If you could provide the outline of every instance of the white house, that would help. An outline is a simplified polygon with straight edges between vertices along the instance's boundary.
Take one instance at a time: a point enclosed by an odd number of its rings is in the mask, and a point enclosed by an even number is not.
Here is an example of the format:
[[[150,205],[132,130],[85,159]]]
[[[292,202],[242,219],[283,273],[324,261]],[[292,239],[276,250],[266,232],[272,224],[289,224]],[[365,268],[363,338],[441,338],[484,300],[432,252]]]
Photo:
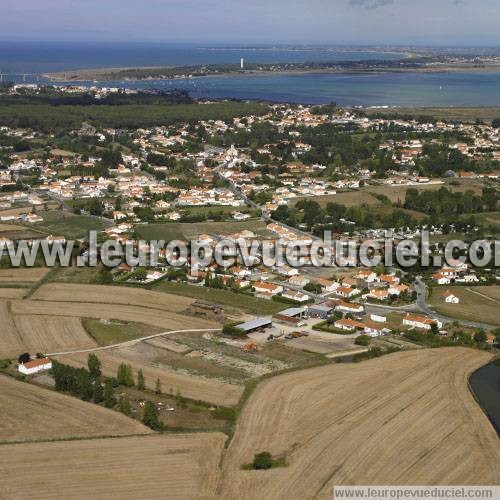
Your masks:
[[[442,328],[442,323],[438,320],[423,316],[408,314],[403,320],[403,325],[419,329],[430,330],[433,324],[436,324],[438,328]]]
[[[360,270],[357,276],[357,278],[361,279],[368,283],[372,283],[376,281],[377,279],[377,274],[374,272],[370,270]]]
[[[306,286],[309,282],[310,284],[310,279],[302,275],[297,275],[289,278],[288,281],[291,285],[302,287]]]
[[[441,295],[446,303],[457,304],[461,301],[460,300],[459,297],[458,297],[448,290]]]
[[[444,275],[440,273],[438,273],[433,275],[433,279],[435,280],[438,285],[447,285],[451,283],[451,279],[447,276]]]
[[[336,282],[331,280],[323,279],[322,278],[317,280],[317,282],[322,288],[324,293],[328,293],[336,291],[337,289],[340,285]]]
[[[348,287],[340,286],[335,291],[336,294],[344,298],[348,298],[352,297],[358,293],[360,292],[357,289]]]
[[[259,293],[272,295],[276,295],[284,291],[282,286],[264,282],[260,281],[253,284],[253,288],[254,288],[256,293]]]
[[[370,317],[371,321],[373,321],[379,323],[386,323],[387,321],[387,317],[378,315],[376,314],[371,314]]]
[[[377,337],[383,335],[387,333],[390,333],[390,329],[386,327],[376,324],[369,323],[365,323],[365,327],[363,333],[366,335],[373,337]]]
[[[282,297],[302,303],[306,302],[310,300],[309,296],[301,292],[288,290],[282,293]]]
[[[340,312],[354,314],[362,314],[364,311],[364,306],[360,304],[356,304],[342,301],[339,300],[336,304],[332,302],[335,308],[335,310]]]
[[[49,358],[42,358],[27,362],[23,364],[21,363],[18,367],[18,371],[26,375],[31,375],[37,373],[41,371],[48,370],[52,368],[52,363]]]

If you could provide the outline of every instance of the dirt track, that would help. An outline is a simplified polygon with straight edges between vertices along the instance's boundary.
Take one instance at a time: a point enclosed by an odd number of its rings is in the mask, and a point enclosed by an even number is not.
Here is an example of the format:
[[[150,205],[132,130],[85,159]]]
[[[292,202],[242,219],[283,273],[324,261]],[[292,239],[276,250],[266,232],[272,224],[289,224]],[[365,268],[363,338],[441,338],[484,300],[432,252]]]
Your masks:
[[[476,350],[462,348],[434,349],[394,354],[359,364],[343,364],[310,369],[273,378],[259,386],[245,408],[224,461],[224,471],[220,486],[220,497],[226,499],[330,499],[333,485],[345,484],[500,484],[500,445],[495,432],[469,391],[467,384],[468,374],[490,360],[490,355]],[[275,456],[285,455],[290,466],[267,471],[243,471],[239,467],[252,461],[254,454],[261,451],[269,451]]]
[[[0,375],[0,406],[1,410],[0,429],[0,442],[5,442],[43,440],[98,436],[113,436],[150,433],[151,431],[140,423],[121,414],[91,403],[87,403],[75,398],[33,385],[17,381],[9,377]],[[2,465],[0,465],[0,485],[4,477],[1,471]],[[0,486],[0,499],[3,492]]]
[[[218,464],[225,437],[218,433],[207,434],[198,433],[189,435],[158,435],[65,442],[37,443],[0,446],[0,480],[2,484],[0,498],[21,500],[26,499],[49,500],[60,498],[75,500],[100,499],[151,499],[206,500],[213,499]]]

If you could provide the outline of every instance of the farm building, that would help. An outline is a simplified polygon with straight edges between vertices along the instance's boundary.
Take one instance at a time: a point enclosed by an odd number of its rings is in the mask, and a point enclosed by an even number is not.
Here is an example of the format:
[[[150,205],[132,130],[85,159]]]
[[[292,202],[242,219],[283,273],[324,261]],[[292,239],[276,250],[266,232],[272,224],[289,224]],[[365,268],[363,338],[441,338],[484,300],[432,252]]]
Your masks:
[[[332,311],[332,307],[322,304],[317,304],[319,305],[314,304],[316,305],[312,305],[308,308],[309,317],[317,317],[322,319],[326,319]]]
[[[18,369],[19,372],[26,375],[31,375],[37,373],[41,371],[48,370],[52,368],[52,363],[49,358],[42,358],[38,359],[19,364]]]
[[[272,326],[272,317],[260,317],[262,318],[257,318],[253,320],[245,322],[235,326],[240,330],[248,334],[249,333],[262,329],[268,328]]]

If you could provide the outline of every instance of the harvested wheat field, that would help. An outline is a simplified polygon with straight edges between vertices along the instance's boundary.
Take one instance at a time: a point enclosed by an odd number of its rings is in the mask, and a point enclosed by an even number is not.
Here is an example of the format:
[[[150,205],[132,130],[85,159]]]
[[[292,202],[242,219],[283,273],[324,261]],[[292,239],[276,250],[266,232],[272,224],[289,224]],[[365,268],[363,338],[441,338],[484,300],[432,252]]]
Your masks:
[[[17,268],[13,269],[0,269],[0,283],[33,283],[37,282],[45,276],[49,272],[49,268]]]
[[[140,368],[142,369],[147,387],[154,390],[156,379],[160,379],[165,392],[172,388],[175,393],[178,389],[183,396],[191,399],[205,401],[216,405],[229,406],[237,404],[243,392],[243,386],[227,383],[214,379],[204,378],[175,371],[167,367],[160,367],[154,366],[132,346],[123,348],[97,352],[96,354],[101,361],[103,374],[107,376],[116,376],[119,364],[123,362],[131,365],[135,376]],[[56,357],[61,362],[76,366],[85,366],[87,361],[87,353],[80,353]]]
[[[67,442],[35,443],[19,445],[7,445],[0,447],[0,469],[2,473],[0,497],[19,500],[25,499],[50,500],[56,497],[75,500],[92,498],[101,499],[161,499],[206,500],[213,499],[218,465],[224,442],[224,435],[217,433],[205,434],[199,433],[188,435],[158,435],[109,439],[99,439]]]
[[[12,301],[12,313],[19,315],[38,315],[82,317],[101,319],[109,319],[147,324],[167,330],[173,330],[205,328],[209,329],[221,326],[214,322],[194,317],[191,317],[157,309],[150,309],[142,307],[99,303],[61,302],[33,300],[24,300],[22,301]]]
[[[0,358],[7,358],[14,355],[18,355],[22,352],[24,347],[21,339],[18,334],[11,311],[11,302],[4,300],[0,300]]]
[[[0,442],[6,442],[63,439],[77,437],[116,436],[142,434],[153,432],[140,423],[121,414],[87,402],[27,383],[20,382],[8,377],[0,375],[0,408],[2,408],[0,423]],[[1,487],[0,492],[5,493]]]
[[[52,283],[44,285],[38,289],[32,297],[35,300],[58,301],[81,302],[85,303],[90,302],[114,304],[130,305],[163,310],[174,312],[180,312],[186,310],[194,301],[193,299],[165,293],[155,292],[133,288],[112,286],[89,285]]]
[[[21,316],[14,316],[14,323],[23,345],[28,352],[39,352],[43,353],[56,352],[63,350],[72,350],[92,348],[97,346],[96,342],[87,334],[82,325],[80,318],[72,317],[60,317],[23,315]]]
[[[0,299],[9,299],[22,298],[28,291],[28,289],[24,288],[0,288]]]
[[[492,358],[489,354],[466,348],[423,350],[393,354],[359,364],[343,364],[328,366],[282,375],[264,382],[258,387],[245,407],[224,461],[220,495],[224,499],[331,499],[333,485],[484,484],[500,484],[500,445],[496,433],[470,393],[467,384],[469,374]],[[275,457],[285,456],[289,466],[265,471],[246,471],[239,468],[252,461],[254,453],[269,450]]]

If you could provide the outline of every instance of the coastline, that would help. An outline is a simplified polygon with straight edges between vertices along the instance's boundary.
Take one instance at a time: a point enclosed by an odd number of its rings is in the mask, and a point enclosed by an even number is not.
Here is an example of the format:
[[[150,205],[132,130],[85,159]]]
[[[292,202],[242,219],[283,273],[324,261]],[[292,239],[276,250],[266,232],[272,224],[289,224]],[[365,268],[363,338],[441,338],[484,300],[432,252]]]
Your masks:
[[[39,75],[53,83],[67,82],[82,83],[100,83],[117,81],[138,82],[161,80],[166,81],[173,81],[185,79],[189,80],[223,77],[248,77],[282,75],[327,74],[354,75],[417,73],[431,73],[435,74],[444,73],[489,73],[500,72],[500,64],[488,66],[432,66],[409,68],[338,68],[323,68],[274,70],[252,70],[224,71],[205,74],[191,75],[186,70],[186,74],[178,74],[163,78],[151,76],[142,78],[120,77],[114,73],[133,71],[140,71],[168,69],[175,69],[179,71],[183,68],[143,67],[101,68],[66,71],[67,72],[44,73]]]

